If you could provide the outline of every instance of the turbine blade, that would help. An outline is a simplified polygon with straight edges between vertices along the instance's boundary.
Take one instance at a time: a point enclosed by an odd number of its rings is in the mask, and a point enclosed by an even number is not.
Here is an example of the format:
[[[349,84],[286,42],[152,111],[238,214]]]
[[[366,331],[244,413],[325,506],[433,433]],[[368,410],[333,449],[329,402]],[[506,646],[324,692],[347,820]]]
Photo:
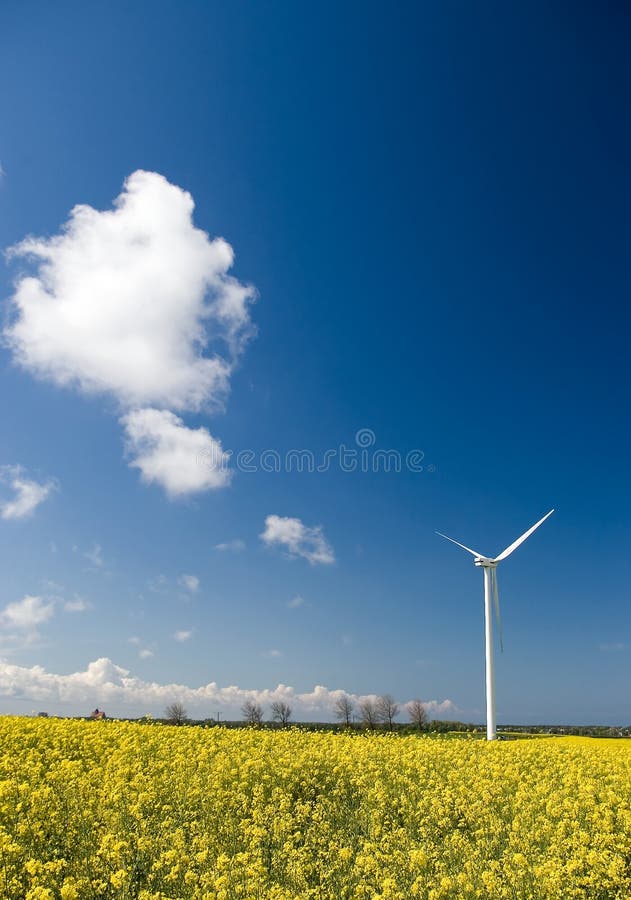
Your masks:
[[[493,561],[498,562],[506,558],[536,530],[554,511],[552,508],[548,513],[501,553]]]
[[[477,552],[469,548],[455,540],[444,534],[436,531],[435,533],[460,547],[470,553],[476,557],[483,557],[483,554]]]
[[[497,624],[500,649],[503,654],[503,645],[502,630],[500,612],[497,578],[497,572],[495,568],[491,570],[493,598],[495,609],[495,613]]]

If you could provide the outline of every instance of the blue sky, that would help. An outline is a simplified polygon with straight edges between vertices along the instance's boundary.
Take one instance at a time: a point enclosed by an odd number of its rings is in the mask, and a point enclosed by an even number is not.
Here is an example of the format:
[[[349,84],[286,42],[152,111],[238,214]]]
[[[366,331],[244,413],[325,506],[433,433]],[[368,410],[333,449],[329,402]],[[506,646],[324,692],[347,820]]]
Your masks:
[[[629,15],[620,5],[509,9],[504,5],[359,4],[111,4],[5,3],[0,14],[0,246],[10,248],[32,235],[37,257],[13,253],[1,267],[5,338],[0,357],[2,518],[0,522],[1,711],[160,712],[177,693],[197,715],[235,715],[248,690],[290,697],[297,718],[327,718],[328,689],[435,701],[434,714],[482,721],[484,708],[482,577],[465,554],[434,535],[435,528],[493,555],[554,506],[558,511],[499,571],[505,651],[497,660],[498,721],[631,722],[627,682],[631,654],[628,377],[629,275]],[[308,449],[317,458],[341,445],[354,449],[361,429],[373,432],[371,450],[423,451],[422,471],[368,472],[238,471],[237,453]],[[219,447],[234,454],[224,470],[199,462]],[[94,210],[62,231],[77,203]]]

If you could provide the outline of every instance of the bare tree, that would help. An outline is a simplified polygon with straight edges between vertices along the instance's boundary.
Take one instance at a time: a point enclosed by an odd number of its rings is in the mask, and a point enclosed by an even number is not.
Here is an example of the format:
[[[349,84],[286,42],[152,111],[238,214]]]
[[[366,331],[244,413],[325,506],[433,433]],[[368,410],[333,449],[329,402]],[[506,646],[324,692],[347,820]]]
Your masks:
[[[379,697],[376,702],[377,719],[387,725],[390,731],[393,729],[393,724],[394,720],[399,713],[399,707],[394,698],[391,694],[386,694]]]
[[[423,730],[427,727],[429,719],[424,705],[420,699],[412,699],[406,706],[410,722],[418,728],[418,730]]]
[[[292,709],[285,701],[274,701],[271,706],[272,716],[273,721],[278,721],[282,726],[286,726],[288,724],[292,714]]]
[[[366,699],[359,704],[359,710],[362,723],[366,728],[374,729],[378,722],[379,721],[375,702],[370,699]]]
[[[175,701],[166,707],[165,712],[165,717],[170,724],[175,725],[182,725],[187,721],[188,717],[187,711],[181,702]]]
[[[335,701],[334,706],[334,716],[348,728],[352,723],[352,716],[354,708],[354,704],[352,699],[345,694]]]
[[[261,706],[252,700],[246,700],[241,709],[244,719],[248,725],[261,726],[263,719],[263,711]]]

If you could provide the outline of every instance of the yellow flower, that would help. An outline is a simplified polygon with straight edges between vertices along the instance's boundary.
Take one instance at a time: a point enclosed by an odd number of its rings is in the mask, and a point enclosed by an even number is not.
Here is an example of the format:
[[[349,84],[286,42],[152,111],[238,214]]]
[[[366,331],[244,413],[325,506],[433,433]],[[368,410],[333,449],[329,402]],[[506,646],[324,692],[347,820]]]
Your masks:
[[[125,884],[127,880],[127,874],[125,870],[120,869],[114,873],[110,877],[110,883],[114,888],[118,889],[122,888]]]

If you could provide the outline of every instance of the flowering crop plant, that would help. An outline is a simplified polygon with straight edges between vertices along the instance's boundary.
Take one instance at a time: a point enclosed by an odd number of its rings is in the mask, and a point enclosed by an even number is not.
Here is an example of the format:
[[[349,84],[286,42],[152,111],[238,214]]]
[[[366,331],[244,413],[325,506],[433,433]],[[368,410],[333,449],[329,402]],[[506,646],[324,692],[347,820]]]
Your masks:
[[[0,896],[14,900],[76,900],[90,898],[242,900],[409,900],[413,898],[607,898],[631,896],[631,744],[620,740],[553,738],[496,743],[399,735],[177,727],[144,724],[2,717],[0,721]]]

